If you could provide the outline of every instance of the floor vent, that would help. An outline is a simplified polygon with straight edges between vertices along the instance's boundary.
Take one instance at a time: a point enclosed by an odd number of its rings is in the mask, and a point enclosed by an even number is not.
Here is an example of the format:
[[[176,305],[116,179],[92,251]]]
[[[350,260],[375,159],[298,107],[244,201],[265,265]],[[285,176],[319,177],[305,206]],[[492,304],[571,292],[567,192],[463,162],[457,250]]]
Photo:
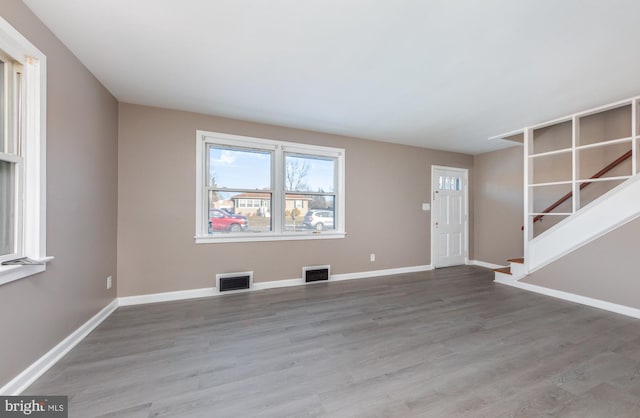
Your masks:
[[[325,265],[323,266],[313,266],[303,267],[303,277],[306,283],[307,282],[328,281],[330,276],[330,265]]]
[[[232,273],[216,274],[216,286],[219,292],[223,292],[241,290],[250,289],[253,281],[253,272],[241,272],[237,273]]]

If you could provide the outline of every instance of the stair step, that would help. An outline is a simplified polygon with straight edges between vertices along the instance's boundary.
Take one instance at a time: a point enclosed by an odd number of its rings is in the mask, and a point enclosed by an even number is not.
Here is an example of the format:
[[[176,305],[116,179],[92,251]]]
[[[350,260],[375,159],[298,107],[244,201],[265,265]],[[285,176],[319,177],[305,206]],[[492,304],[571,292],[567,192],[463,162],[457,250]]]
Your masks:
[[[524,264],[524,258],[512,258],[507,260],[509,262],[511,262],[520,264]]]
[[[504,268],[499,268],[492,270],[495,272],[511,275],[511,268],[509,267],[502,267]]]

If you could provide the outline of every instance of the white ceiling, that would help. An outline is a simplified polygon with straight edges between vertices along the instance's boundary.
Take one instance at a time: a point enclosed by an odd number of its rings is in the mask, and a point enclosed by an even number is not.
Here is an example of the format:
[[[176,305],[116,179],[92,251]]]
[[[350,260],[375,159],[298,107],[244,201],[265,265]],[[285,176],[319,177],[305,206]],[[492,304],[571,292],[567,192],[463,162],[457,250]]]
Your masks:
[[[640,1],[636,0],[321,0],[23,0],[77,56],[119,101],[183,110],[378,140],[470,153],[476,153],[504,147],[501,141],[488,141],[488,137],[589,108],[640,94],[640,25]]]

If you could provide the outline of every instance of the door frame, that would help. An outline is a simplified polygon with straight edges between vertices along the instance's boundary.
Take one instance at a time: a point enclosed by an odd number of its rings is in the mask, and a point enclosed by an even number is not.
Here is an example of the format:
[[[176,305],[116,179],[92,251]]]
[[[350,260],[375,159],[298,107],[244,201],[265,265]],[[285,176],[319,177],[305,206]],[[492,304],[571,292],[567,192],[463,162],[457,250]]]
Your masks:
[[[465,168],[443,166],[439,165],[432,165],[431,168],[430,190],[431,188],[430,198],[431,202],[430,221],[430,243],[430,265],[432,269],[436,269],[435,256],[436,234],[434,233],[435,227],[435,222],[433,213],[435,213],[435,191],[434,187],[435,171],[439,169],[443,170],[458,171],[463,175],[463,187],[464,209],[464,263],[465,265],[469,263],[469,169]]]

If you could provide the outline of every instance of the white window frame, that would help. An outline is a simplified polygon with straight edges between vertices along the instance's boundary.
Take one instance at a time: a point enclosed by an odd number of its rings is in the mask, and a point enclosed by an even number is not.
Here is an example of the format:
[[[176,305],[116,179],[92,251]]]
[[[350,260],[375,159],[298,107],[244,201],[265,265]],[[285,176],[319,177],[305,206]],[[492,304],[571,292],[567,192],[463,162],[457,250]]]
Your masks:
[[[22,120],[20,125],[16,124],[13,135],[20,133],[22,139],[21,148],[15,157],[19,162],[17,175],[20,189],[16,192],[19,203],[17,229],[20,238],[15,257],[26,257],[45,263],[54,258],[46,256],[46,78],[46,56],[6,21],[0,17],[0,50],[22,66]],[[0,266],[0,285],[39,273],[46,270],[46,264],[24,265]]]
[[[196,201],[195,240],[196,244],[209,243],[218,243],[264,241],[330,239],[337,239],[346,237],[345,224],[345,149],[288,142],[197,130],[196,135]],[[243,232],[208,235],[208,226],[205,215],[208,209],[208,200],[206,171],[207,163],[207,149],[208,145],[222,145],[255,149],[274,153],[271,168],[273,200],[271,211],[272,231],[268,232]],[[285,190],[285,153],[334,158],[336,162],[335,177],[335,204],[334,211],[335,217],[334,230],[328,231],[318,231],[290,232],[286,231],[284,226]]]

